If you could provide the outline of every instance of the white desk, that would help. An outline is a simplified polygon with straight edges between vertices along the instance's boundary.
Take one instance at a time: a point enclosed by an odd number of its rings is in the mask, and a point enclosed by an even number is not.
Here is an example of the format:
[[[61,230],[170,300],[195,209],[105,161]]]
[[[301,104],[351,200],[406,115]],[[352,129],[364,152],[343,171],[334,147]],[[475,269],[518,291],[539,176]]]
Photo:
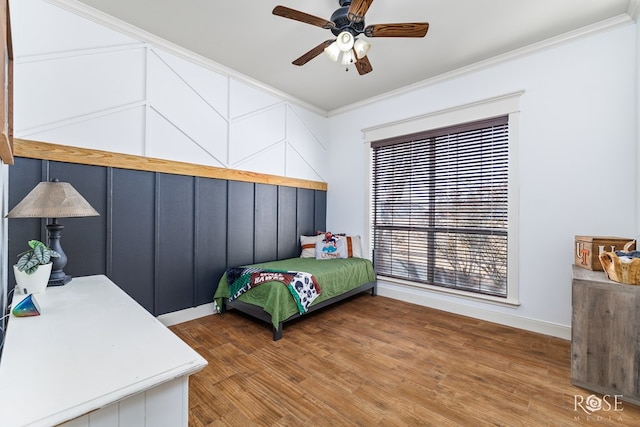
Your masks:
[[[88,276],[74,279],[65,286],[49,288],[45,293],[35,295],[43,314],[33,317],[10,317],[0,367],[0,423],[3,427],[26,426],[49,426],[67,422],[68,426],[114,425],[121,426],[186,426],[188,422],[188,376],[206,366],[206,361],[105,276]],[[25,295],[14,295],[14,304]]]

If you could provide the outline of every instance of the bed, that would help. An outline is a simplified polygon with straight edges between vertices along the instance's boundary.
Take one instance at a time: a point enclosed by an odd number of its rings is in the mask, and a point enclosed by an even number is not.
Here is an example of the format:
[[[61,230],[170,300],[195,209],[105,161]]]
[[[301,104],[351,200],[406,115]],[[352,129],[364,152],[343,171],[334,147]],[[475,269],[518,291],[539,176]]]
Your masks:
[[[260,320],[271,323],[273,330],[273,341],[281,339],[283,334],[283,324],[304,315],[363,292],[370,292],[372,296],[376,296],[377,288],[375,273],[371,261],[363,258],[352,257],[336,259],[294,258],[255,264],[246,267],[271,271],[289,271],[310,273],[316,280],[322,292],[313,301],[306,312],[301,313],[299,307],[287,286],[278,281],[266,281],[244,293],[232,301],[228,301],[230,285],[226,280],[230,270],[226,272],[220,280],[214,298],[215,304],[221,314],[230,307]]]

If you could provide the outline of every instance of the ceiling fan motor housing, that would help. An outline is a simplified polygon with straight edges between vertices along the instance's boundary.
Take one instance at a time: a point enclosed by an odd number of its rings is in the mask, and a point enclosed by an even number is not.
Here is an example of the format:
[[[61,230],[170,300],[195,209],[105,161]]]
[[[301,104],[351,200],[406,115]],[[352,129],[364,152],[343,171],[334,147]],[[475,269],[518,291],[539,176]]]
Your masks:
[[[340,0],[341,7],[332,14],[330,19],[335,25],[335,27],[331,28],[331,32],[336,36],[344,31],[350,32],[354,37],[364,32],[365,25],[364,20],[356,23],[349,20],[347,16],[351,0]]]

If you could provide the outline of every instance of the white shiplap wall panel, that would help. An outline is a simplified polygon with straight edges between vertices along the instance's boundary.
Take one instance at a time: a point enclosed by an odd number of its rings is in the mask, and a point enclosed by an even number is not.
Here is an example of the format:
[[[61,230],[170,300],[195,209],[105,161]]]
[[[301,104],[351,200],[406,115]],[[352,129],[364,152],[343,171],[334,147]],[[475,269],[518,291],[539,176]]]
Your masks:
[[[309,125],[303,120],[303,116],[299,115],[294,109],[288,108],[287,113],[286,141],[289,145],[297,154],[306,163],[313,169],[315,178],[304,177],[307,179],[322,180],[322,177],[327,175],[330,169],[330,163],[323,160],[327,157],[326,150],[322,142],[313,132]],[[289,166],[288,172],[300,169]]]
[[[183,59],[157,49],[152,49],[153,54],[156,55],[163,61],[199,95],[206,102],[222,117],[228,119],[229,115],[228,109],[229,85],[229,78],[197,65]]]
[[[140,155],[144,154],[145,128],[145,107],[142,103],[127,108],[96,115],[73,121],[57,123],[57,127],[24,135],[30,139],[44,141],[64,141],[65,145],[85,148],[105,150],[132,155]],[[95,129],[102,129],[96,133]]]
[[[204,159],[194,158],[187,161],[210,164],[208,157],[226,159],[227,121],[189,85],[183,77],[177,73],[155,55],[149,55],[148,66],[149,71],[148,94],[149,103],[153,109],[188,137],[195,144],[205,150],[206,154]],[[149,139],[150,145],[155,147],[160,141],[156,139]]]
[[[290,111],[289,115],[292,111],[299,120],[300,120],[313,136],[314,140],[318,143],[325,149],[327,148],[329,138],[328,136],[329,132],[326,120],[325,118],[313,112],[294,104],[289,104],[288,107]]]
[[[230,126],[229,163],[232,167],[258,152],[263,150],[278,142],[283,141],[285,137],[285,115],[286,107],[283,103],[273,107],[258,111],[241,119],[233,121]]]
[[[205,60],[190,62],[194,55],[167,51],[121,34],[108,25],[103,25],[41,0],[12,0],[12,20],[14,36],[15,78],[14,93],[15,105],[14,114],[15,136],[60,144],[132,154],[307,179],[322,179],[326,155],[328,118],[289,102],[242,78],[226,72]]]
[[[149,109],[147,117],[148,127],[147,139],[153,142],[148,145],[145,155],[149,157],[207,165],[210,166],[225,167],[225,162],[217,159],[199,145],[187,135],[183,131],[153,109]],[[212,134],[209,138],[215,143],[214,137]]]
[[[98,52],[76,56],[67,56],[37,61],[22,62],[18,59],[15,64],[14,97],[14,126],[16,135],[29,134],[34,129],[48,126],[55,127],[58,122],[66,121],[108,110],[121,107],[144,100],[145,49],[128,49],[121,51]]]
[[[140,44],[139,42],[129,37],[114,31],[52,5],[42,0],[10,0],[10,8],[14,51],[22,58],[38,55],[46,55],[54,53],[75,52],[92,49]]]
[[[322,180],[322,177],[319,175],[315,166],[306,161],[304,157],[291,145],[287,143],[286,147],[287,169],[285,174],[299,177],[303,179],[316,180]]]
[[[281,176],[286,176],[286,154],[285,145],[283,142],[279,142],[263,150],[250,155],[238,163],[233,166],[235,169],[246,170],[262,173]],[[301,176],[297,176],[297,178],[304,178]]]
[[[236,119],[249,114],[254,114],[256,111],[263,110],[271,106],[282,103],[282,100],[274,96],[268,94],[258,89],[249,86],[232,78],[230,84],[230,97],[229,102],[230,108],[229,115],[230,119]]]

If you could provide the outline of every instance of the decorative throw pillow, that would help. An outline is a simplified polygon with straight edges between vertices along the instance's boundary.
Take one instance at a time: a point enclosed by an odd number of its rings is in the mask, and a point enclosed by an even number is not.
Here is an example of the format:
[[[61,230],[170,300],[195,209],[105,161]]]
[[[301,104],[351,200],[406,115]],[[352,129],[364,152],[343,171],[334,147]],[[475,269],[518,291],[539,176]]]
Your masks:
[[[341,236],[346,239],[347,251],[347,257],[355,257],[362,258],[362,250],[361,237],[358,235],[348,235],[345,233],[338,233],[333,236]]]
[[[359,235],[353,236],[346,236],[346,240],[347,246],[348,257],[355,257],[362,258],[362,248],[361,239]]]
[[[316,243],[315,254],[316,259],[324,259],[347,258],[348,256],[346,240],[347,240],[345,236],[337,236],[327,232],[322,240]]]
[[[300,236],[301,247],[301,251],[300,258],[315,258],[315,253],[316,243],[321,242],[324,237],[324,233],[313,236]]]

